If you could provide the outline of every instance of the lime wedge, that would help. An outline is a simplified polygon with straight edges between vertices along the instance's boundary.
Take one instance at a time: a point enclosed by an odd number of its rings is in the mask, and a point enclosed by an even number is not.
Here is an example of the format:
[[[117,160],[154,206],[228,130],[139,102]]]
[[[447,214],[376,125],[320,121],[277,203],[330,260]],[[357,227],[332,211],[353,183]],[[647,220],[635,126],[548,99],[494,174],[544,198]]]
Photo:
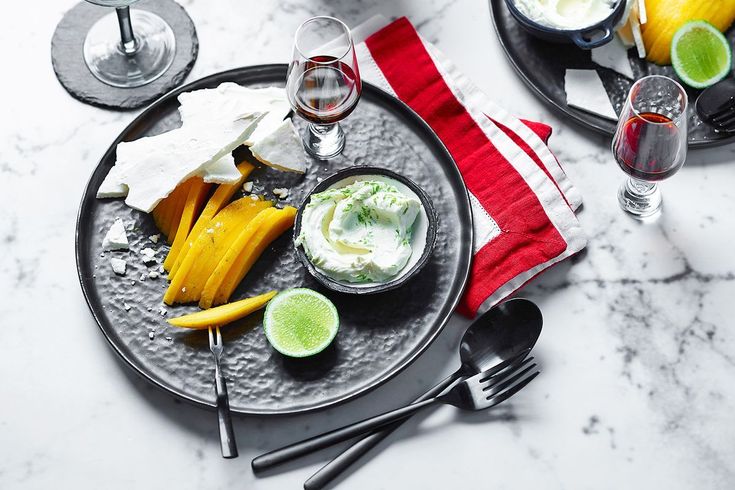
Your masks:
[[[671,58],[674,69],[681,80],[688,85],[694,88],[705,88],[726,77],[732,68],[732,59],[731,48],[726,38],[717,28],[708,22],[701,20],[691,20],[678,29],[673,38],[671,46]]]
[[[336,335],[339,325],[339,319],[337,311],[333,303],[322,294],[307,288],[296,288],[281,292],[270,301],[265,311],[263,323],[266,337],[272,346],[279,352],[287,356],[300,358],[314,355],[324,350],[332,341]]]

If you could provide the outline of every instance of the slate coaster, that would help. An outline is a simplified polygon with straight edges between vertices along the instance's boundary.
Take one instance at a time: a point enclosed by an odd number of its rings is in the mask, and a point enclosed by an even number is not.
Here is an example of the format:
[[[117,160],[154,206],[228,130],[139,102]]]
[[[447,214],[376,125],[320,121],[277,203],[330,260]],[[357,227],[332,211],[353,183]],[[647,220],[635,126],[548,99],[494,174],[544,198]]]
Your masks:
[[[132,9],[146,10],[157,14],[169,24],[174,33],[176,41],[176,52],[172,64],[162,76],[147,85],[133,88],[120,88],[107,85],[96,78],[87,67],[83,55],[83,45],[85,37],[92,25],[103,16],[115,12],[112,8],[97,6],[83,0],[67,12],[57,26],[52,39],[51,52],[53,69],[62,86],[75,98],[85,103],[109,109],[128,110],[139,108],[158,98],[183,82],[191,70],[197,57],[199,45],[195,27],[191,19],[183,8],[172,0],[141,0],[133,5]]]

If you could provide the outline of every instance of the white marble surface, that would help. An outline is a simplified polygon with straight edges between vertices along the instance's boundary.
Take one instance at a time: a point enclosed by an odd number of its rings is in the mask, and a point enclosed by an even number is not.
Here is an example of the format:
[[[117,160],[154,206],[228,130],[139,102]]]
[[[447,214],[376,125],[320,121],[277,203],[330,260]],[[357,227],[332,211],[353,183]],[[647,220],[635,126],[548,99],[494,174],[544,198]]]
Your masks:
[[[217,71],[248,64],[288,61],[292,33],[303,18],[319,13],[334,14],[354,24],[376,13],[392,16],[406,15],[485,91],[511,101],[517,114],[549,122],[556,128],[551,144],[586,200],[580,218],[591,239],[586,253],[537,279],[523,293],[540,303],[546,322],[537,349],[544,373],[520,395],[495,412],[468,414],[441,407],[411,421],[338,486],[351,489],[505,488],[510,489],[735,488],[735,324],[732,312],[735,289],[735,226],[735,146],[694,152],[681,172],[664,185],[666,208],[662,220],[644,225],[627,219],[617,208],[614,194],[622,176],[610,156],[606,140],[556,117],[526,90],[505,60],[493,32],[486,3],[475,0],[341,0],[183,1],[198,28],[202,50],[190,80]],[[91,319],[78,285],[74,262],[74,221],[85,181],[110,142],[136,114],[103,111],[74,101],[55,81],[49,58],[50,38],[56,23],[73,1],[9,2],[0,18],[4,70],[0,80],[0,248],[0,488],[180,489],[243,488],[270,489],[297,488],[334,451],[307,459],[270,478],[255,479],[248,460],[266,449],[406,402],[456,366],[456,344],[463,328],[453,322],[424,356],[400,376],[371,395],[331,411],[299,417],[272,419],[238,418],[236,422],[241,458],[225,462],[220,456],[213,414],[179,403],[133,376],[117,359]]]

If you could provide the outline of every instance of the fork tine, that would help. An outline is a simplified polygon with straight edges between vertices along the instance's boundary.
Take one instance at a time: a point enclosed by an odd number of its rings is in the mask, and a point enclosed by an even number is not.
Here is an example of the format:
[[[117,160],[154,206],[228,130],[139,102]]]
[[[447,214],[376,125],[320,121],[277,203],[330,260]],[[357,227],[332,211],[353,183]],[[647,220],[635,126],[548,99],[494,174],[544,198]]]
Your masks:
[[[216,337],[217,345],[221,346],[223,344],[221,332],[219,326],[216,326]]]
[[[521,362],[530,351],[530,349],[526,349],[513,357],[503,361],[497,365],[491,368],[484,372],[486,376],[479,380],[480,383],[486,381],[507,368],[511,368]]]
[[[492,407],[501,403],[511,397],[526,386],[528,384],[538,375],[540,374],[540,371],[536,371],[536,372],[526,378],[509,389],[494,396],[489,399],[490,403],[487,407],[488,408]]]
[[[534,363],[519,371],[516,371],[512,376],[503,378],[500,382],[494,385],[483,388],[483,391],[487,392],[486,395],[486,399],[489,399],[493,396],[511,386],[517,381],[519,380],[529,372],[534,369],[538,365]]]
[[[509,376],[516,372],[521,368],[533,361],[534,357],[526,358],[521,362],[517,362],[512,365],[505,368],[493,376],[487,376],[482,378],[478,382],[483,391],[486,390],[507,378]]]
[[[210,349],[214,348],[215,344],[215,342],[212,327],[208,327],[208,333],[209,343]]]
[[[731,104],[716,111],[711,114],[710,120],[716,121],[725,117],[731,116],[735,111],[735,105]]]
[[[733,111],[728,114],[727,117],[723,116],[720,118],[716,119],[712,119],[712,121],[711,122],[718,126],[727,126],[732,125],[735,121],[735,109],[733,109]]]

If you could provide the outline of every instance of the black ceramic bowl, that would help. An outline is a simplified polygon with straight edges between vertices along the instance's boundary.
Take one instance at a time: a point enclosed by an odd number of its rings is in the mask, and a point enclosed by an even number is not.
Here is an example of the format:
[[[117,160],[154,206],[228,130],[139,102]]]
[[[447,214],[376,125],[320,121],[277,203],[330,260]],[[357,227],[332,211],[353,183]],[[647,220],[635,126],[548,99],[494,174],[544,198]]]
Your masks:
[[[397,276],[389,281],[381,283],[353,283],[334,279],[325,274],[312,264],[301,246],[296,247],[298,257],[311,275],[327,288],[339,292],[363,295],[382,292],[397,288],[416,276],[429,259],[433,250],[436,240],[438,218],[434,207],[430,198],[419,186],[409,179],[392,171],[383,168],[367,166],[355,166],[337,172],[325,179],[310,191],[299,207],[294,224],[294,240],[300,235],[303,210],[310,200],[312,195],[326,190],[331,187],[347,185],[360,178],[370,177],[385,178],[390,179],[406,187],[401,191],[411,191],[420,201],[423,207],[414,224],[414,235],[412,239],[413,254],[404,268]],[[424,230],[423,237],[415,233]]]
[[[568,30],[550,27],[538,23],[530,19],[517,8],[514,0],[504,0],[511,14],[527,32],[543,40],[559,43],[573,43],[582,49],[591,49],[608,43],[614,36],[614,28],[625,14],[626,0],[619,0],[609,16],[595,24],[576,30]]]

